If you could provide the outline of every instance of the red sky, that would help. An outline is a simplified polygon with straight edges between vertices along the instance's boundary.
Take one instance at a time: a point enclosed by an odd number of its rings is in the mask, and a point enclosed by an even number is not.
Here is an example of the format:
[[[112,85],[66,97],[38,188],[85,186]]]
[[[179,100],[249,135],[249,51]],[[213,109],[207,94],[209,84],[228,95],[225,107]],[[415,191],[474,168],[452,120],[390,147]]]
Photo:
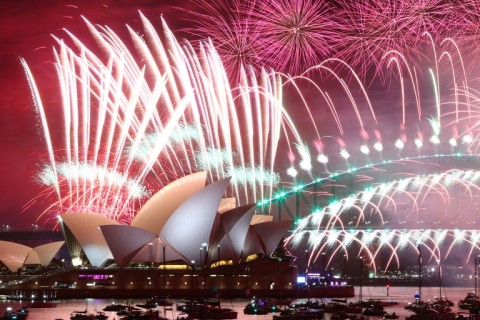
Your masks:
[[[178,38],[182,36],[176,30],[182,27],[186,16],[185,12],[174,8],[177,6],[193,8],[193,1],[185,0],[107,0],[95,1],[67,0],[1,0],[0,5],[0,147],[0,230],[3,223],[18,228],[29,228],[48,203],[38,196],[43,189],[34,181],[35,173],[38,169],[41,161],[46,159],[46,146],[42,136],[42,130],[37,119],[27,81],[19,61],[20,57],[25,59],[32,71],[43,96],[44,104],[55,104],[57,99],[58,84],[53,62],[52,48],[55,44],[53,37],[67,38],[63,29],[67,29],[89,46],[92,37],[80,16],[86,17],[90,22],[108,26],[121,36],[127,38],[125,24],[129,25],[135,30],[141,30],[139,19],[139,9],[156,27],[160,25],[159,15],[163,16]],[[388,118],[392,118],[393,111],[400,115],[400,108],[391,109],[391,105],[398,105],[398,90],[374,90],[373,86],[368,89],[376,103],[377,108],[390,109],[380,115],[379,122],[389,125]],[[422,101],[424,108],[433,109],[434,103],[430,88],[428,94]],[[386,133],[397,134],[399,126],[396,122],[393,127],[387,127]],[[332,121],[323,121],[322,128],[335,125]],[[38,198],[30,208],[24,208],[34,198]],[[351,110],[348,114],[355,116]],[[308,121],[306,117],[299,120]]]
[[[39,199],[32,207],[24,209],[28,202],[37,197],[42,189],[34,182],[34,174],[39,164],[39,158],[44,156],[46,151],[45,144],[41,137],[41,129],[37,120],[29,89],[19,58],[24,58],[32,70],[42,93],[50,93],[43,99],[47,102],[57,98],[54,94],[58,89],[53,61],[52,46],[55,44],[52,35],[60,38],[65,37],[64,28],[86,41],[92,40],[81,18],[82,14],[91,22],[109,26],[120,34],[127,29],[123,25],[128,24],[139,31],[138,9],[154,23],[160,24],[159,16],[163,15],[173,30],[179,27],[178,21],[181,14],[174,6],[187,5],[188,1],[162,0],[103,0],[99,1],[19,0],[2,0],[0,4],[0,151],[0,225],[6,224],[23,229],[30,227],[46,204]]]

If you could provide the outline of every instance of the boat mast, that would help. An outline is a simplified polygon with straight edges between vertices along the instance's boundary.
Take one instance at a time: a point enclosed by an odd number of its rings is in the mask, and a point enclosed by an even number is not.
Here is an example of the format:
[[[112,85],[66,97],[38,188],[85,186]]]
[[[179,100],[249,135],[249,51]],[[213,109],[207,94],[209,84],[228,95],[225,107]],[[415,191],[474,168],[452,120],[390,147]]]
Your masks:
[[[421,301],[421,297],[422,297],[421,293],[422,285],[422,257],[420,248],[420,244],[417,245],[418,253],[418,272],[419,286],[418,290],[419,294],[419,301]]]
[[[163,295],[164,303],[166,300],[166,249],[164,245],[162,248],[162,252],[163,268],[162,272],[163,274]]]
[[[476,256],[474,259],[474,265],[475,263],[474,270],[475,274],[474,275],[474,282],[475,282],[474,286],[475,290],[474,289],[475,299],[477,296],[477,285],[478,269],[478,259]]]
[[[442,298],[442,280],[441,263],[441,259],[439,259],[438,262],[439,281],[439,288],[440,294],[439,296],[441,300]]]
[[[363,296],[362,298],[363,292],[362,293],[363,289],[363,257],[360,257],[360,283],[359,296],[359,300],[360,302],[363,301]]]

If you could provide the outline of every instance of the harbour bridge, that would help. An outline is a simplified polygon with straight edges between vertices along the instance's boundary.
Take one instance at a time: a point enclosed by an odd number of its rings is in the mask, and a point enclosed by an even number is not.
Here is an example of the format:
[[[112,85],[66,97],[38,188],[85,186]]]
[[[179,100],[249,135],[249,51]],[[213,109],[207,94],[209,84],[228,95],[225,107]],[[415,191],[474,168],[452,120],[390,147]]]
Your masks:
[[[480,252],[480,235],[477,214],[480,174],[477,170],[479,163],[478,155],[469,153],[453,153],[449,154],[424,155],[384,161],[346,169],[342,171],[329,173],[305,183],[297,181],[289,188],[279,190],[269,199],[265,199],[257,203],[257,210],[265,214],[269,212],[277,220],[292,220],[292,226],[287,237],[287,246],[304,249],[311,266],[328,252],[329,261],[322,264],[326,265],[348,253],[346,248],[356,247],[359,255],[369,256],[370,265],[376,268],[374,260],[383,255],[384,265],[399,264],[399,250],[407,248],[418,251],[424,247],[427,260],[442,261],[447,258],[455,245],[469,244],[464,260]]]

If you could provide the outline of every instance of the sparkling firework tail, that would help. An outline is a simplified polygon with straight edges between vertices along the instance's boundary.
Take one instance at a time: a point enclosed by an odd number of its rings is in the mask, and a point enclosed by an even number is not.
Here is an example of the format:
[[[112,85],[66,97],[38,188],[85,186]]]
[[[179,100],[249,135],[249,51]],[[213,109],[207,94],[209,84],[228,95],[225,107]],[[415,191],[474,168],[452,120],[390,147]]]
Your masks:
[[[54,165],[56,156],[64,159],[78,169],[87,164],[107,172],[116,172],[114,181],[107,180],[96,183],[86,176],[75,175],[75,179],[62,180],[63,186],[59,186],[59,204],[71,203],[61,212],[76,210],[101,212],[120,220],[126,220],[122,211],[134,212],[132,199],[138,192],[135,184],[146,182],[147,176],[155,176],[159,186],[166,184],[172,176],[183,175],[197,169],[196,158],[191,155],[207,152],[209,148],[220,150],[225,149],[228,157],[223,165],[209,168],[210,179],[217,179],[234,172],[243,172],[244,178],[235,179],[244,186],[235,184],[232,189],[240,202],[250,202],[258,197],[272,194],[272,189],[278,182],[278,177],[273,171],[281,131],[288,135],[295,133],[297,141],[302,141],[293,123],[282,106],[282,85],[279,76],[262,71],[258,81],[251,68],[242,69],[240,85],[232,90],[218,55],[210,42],[202,43],[198,55],[190,45],[180,46],[164,23],[164,33],[162,40],[146,18],[141,16],[146,35],[142,39],[128,27],[136,52],[130,51],[117,35],[107,27],[96,26],[85,21],[96,42],[100,43],[104,56],[96,55],[82,44],[73,34],[67,33],[79,53],[58,39],[57,68],[63,98],[65,136],[63,146],[56,148],[65,150],[65,157],[52,146],[49,153]],[[177,140],[176,133],[186,127],[193,127],[198,134]],[[285,118],[290,130],[285,130]],[[117,186],[129,186],[132,191]],[[137,64],[138,59],[145,63],[141,66]],[[235,158],[236,151],[241,157]]]
[[[472,231],[454,235],[454,239],[443,252],[440,247],[446,236],[452,235],[451,231],[445,232],[444,230],[438,231],[429,229],[422,231],[409,231],[409,235],[405,238],[403,231],[397,230],[391,232],[387,230],[381,231],[377,230],[369,236],[357,241],[362,242],[361,250],[368,250],[372,262],[383,247],[389,248],[391,255],[387,264],[389,266],[393,259],[399,264],[397,251],[403,248],[407,243],[414,247],[420,242],[429,252],[429,259],[437,260],[448,257],[453,247],[466,242],[473,248],[478,248],[477,243],[473,239],[476,234]],[[419,179],[408,179],[391,183],[391,188],[385,185],[377,187],[378,191],[375,191],[381,202],[386,193],[390,193],[389,197],[393,198],[397,192],[407,192],[406,188],[410,184],[413,192],[418,194],[410,196],[416,206],[425,200],[425,195],[433,191],[443,198],[445,202],[449,201],[449,192],[447,187],[460,186],[472,197],[473,191],[480,192],[479,188],[475,183],[480,177],[479,172],[471,171],[450,170],[441,174],[435,174]],[[342,200],[329,206],[328,212],[324,209],[322,213],[315,213],[303,219],[288,239],[287,243],[303,240],[296,234],[305,234],[312,224],[319,236],[317,240],[313,238],[309,242],[312,246],[312,250],[316,252],[324,252],[328,244],[324,240],[336,234],[333,228],[342,230],[344,225],[341,220],[338,225],[328,221],[321,226],[323,213],[331,214],[336,218],[341,219],[342,212],[346,212],[352,208],[358,208],[354,201],[372,202],[371,190],[367,197],[362,191],[354,198]],[[318,254],[310,257],[310,264],[318,258]],[[374,247],[375,251],[370,252],[369,246],[379,241]],[[377,204],[376,209],[381,212],[381,206]],[[348,246],[352,239],[343,245]],[[339,237],[345,233],[338,233],[337,237]],[[369,235],[363,232],[364,236]],[[312,237],[312,232],[308,234]],[[396,243],[398,237],[399,241]]]
[[[52,166],[55,177],[56,177],[56,162],[54,157],[53,148],[51,142],[51,138],[50,131],[41,98],[34,79],[32,74],[25,60],[21,58],[20,60],[24,69],[29,83],[30,89],[34,98],[35,106],[40,116],[41,122],[44,129],[44,137],[46,142],[49,155],[49,159]],[[59,184],[57,178],[54,181],[54,186],[57,196],[60,197],[60,189]]]

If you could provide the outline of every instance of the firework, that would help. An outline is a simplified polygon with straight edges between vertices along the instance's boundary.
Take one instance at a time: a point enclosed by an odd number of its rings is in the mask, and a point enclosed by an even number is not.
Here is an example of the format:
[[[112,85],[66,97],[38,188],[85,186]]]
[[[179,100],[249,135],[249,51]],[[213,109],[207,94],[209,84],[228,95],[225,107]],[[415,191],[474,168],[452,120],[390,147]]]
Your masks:
[[[313,265],[322,253],[329,253],[329,258],[326,262],[326,267],[339,256],[351,258],[364,257],[367,264],[375,274],[380,268],[384,270],[400,268],[401,254],[412,252],[418,257],[418,248],[422,249],[425,263],[431,261],[436,262],[445,260],[453,253],[456,248],[469,247],[468,254],[464,255],[463,263],[470,262],[474,251],[480,250],[478,244],[480,240],[480,230],[474,229],[466,229],[461,231],[457,229],[408,229],[381,229],[377,230],[370,229],[366,230],[348,230],[306,231],[295,234],[289,241],[298,241],[298,243],[307,243],[307,249],[310,253],[308,257],[308,265]],[[377,265],[380,258],[384,261],[383,265]],[[294,247],[289,250],[295,251]]]
[[[306,68],[313,66],[334,55],[339,42],[342,38],[335,8],[325,1],[303,0],[294,1],[288,0],[269,0],[260,2],[257,9],[252,12],[253,23],[257,26],[259,46],[258,52],[262,62],[277,71],[286,73],[299,74]]]
[[[185,30],[201,39],[211,39],[218,51],[227,69],[234,80],[242,67],[251,66],[258,71],[260,67],[271,68],[278,72],[290,73],[296,75],[302,73],[305,67],[313,66],[319,63],[324,59],[333,55],[342,37],[337,21],[335,8],[325,1],[303,0],[299,1],[283,0],[271,0],[264,2],[249,0],[240,0],[232,1],[216,0],[214,1],[201,1],[197,3],[200,11],[190,11],[195,17],[195,28]]]
[[[69,34],[73,47],[58,39],[59,49],[55,50],[56,66],[61,92],[64,118],[59,131],[64,133],[62,142],[53,136],[51,126],[58,121],[55,110],[43,104],[33,76],[23,61],[40,117],[49,153],[49,162],[40,173],[38,179],[53,190],[58,198],[55,210],[62,212],[74,211],[100,212],[114,218],[129,221],[135,205],[148,195],[150,186],[161,187],[176,177],[206,169],[212,179],[231,175],[235,177],[230,192],[242,203],[253,202],[258,198],[270,194],[279,177],[273,170],[285,110],[281,104],[281,87],[276,76],[262,72],[259,78],[246,69],[241,72],[239,85],[233,88],[229,86],[227,76],[217,53],[209,43],[201,43],[198,56],[191,45],[180,46],[164,23],[164,35],[157,34],[148,20],[142,16],[146,37],[140,38],[136,33],[130,32],[136,51],[132,52],[112,30],[86,22],[96,41],[101,44],[102,53],[94,53],[74,36]],[[211,153],[221,149],[221,162],[211,163]],[[145,64],[139,65],[135,57],[139,57]]]
[[[479,192],[478,183],[480,176],[479,171],[468,171],[452,170],[439,174],[413,177],[369,187],[343,199],[335,200],[322,209],[318,209],[298,222],[295,229],[287,240],[287,246],[293,250],[306,244],[310,255],[310,263],[314,263],[319,253],[329,249],[336,254],[345,254],[352,245],[359,248],[359,253],[369,257],[373,266],[377,255],[385,248],[391,252],[386,268],[388,268],[393,258],[399,266],[398,252],[409,246],[413,248],[420,243],[427,248],[435,260],[446,258],[455,244],[470,243],[471,251],[480,249],[477,243],[478,231],[459,233],[453,231],[436,230],[431,227],[441,225],[444,230],[448,224],[454,227],[458,226],[459,221],[473,221],[463,217],[461,212],[447,217],[426,215],[422,213],[425,203],[432,209],[431,203],[441,201],[444,206],[454,206],[452,194],[465,194],[472,199]],[[442,256],[441,247],[447,234],[452,238],[452,245],[446,246]],[[425,228],[420,232],[414,228],[405,229],[401,227],[420,224]],[[429,224],[423,220],[429,219]]]
[[[189,11],[194,17],[194,28],[185,28],[191,34],[202,40],[211,39],[218,50],[230,73],[237,74],[242,66],[251,65],[257,70],[262,66],[272,68],[276,71],[297,75],[328,58],[336,57],[344,60],[349,64],[363,77],[369,72],[378,73],[378,67],[387,52],[395,51],[407,56],[410,63],[420,66],[425,60],[427,50],[432,42],[437,43],[444,39],[455,39],[474,62],[478,52],[478,1],[463,0],[453,4],[440,0],[404,0],[392,2],[385,0],[372,0],[357,2],[343,1],[333,4],[323,1],[299,0],[270,0],[265,2],[250,0],[237,0],[232,3],[224,0],[198,1],[198,10]],[[466,69],[474,69],[471,63]]]
[[[205,0],[196,1],[199,10],[188,11],[196,18],[191,20],[195,25],[194,29],[189,27],[183,29],[187,32],[194,38],[204,41],[212,41],[221,58],[230,80],[238,81],[242,68],[248,67],[252,68],[256,71],[260,71],[262,64],[262,58],[259,54],[259,45],[261,42],[258,38],[258,32],[255,25],[251,22],[251,14],[255,6],[255,1],[245,0],[237,0],[231,1],[217,0],[213,1]]]

